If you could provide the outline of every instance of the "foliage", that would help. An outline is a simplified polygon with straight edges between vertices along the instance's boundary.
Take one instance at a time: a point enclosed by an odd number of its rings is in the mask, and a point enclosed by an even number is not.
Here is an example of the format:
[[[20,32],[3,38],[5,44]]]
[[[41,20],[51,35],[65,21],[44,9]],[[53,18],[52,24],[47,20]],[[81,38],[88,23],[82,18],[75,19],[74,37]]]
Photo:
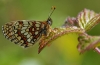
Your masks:
[[[45,37],[42,38],[40,42],[39,52],[39,54],[41,50],[51,41],[55,39],[64,35],[65,34],[74,33],[78,33],[79,37],[78,38],[79,43],[77,49],[78,47],[79,52],[82,53],[88,50],[93,49],[97,51],[99,54],[100,52],[100,51],[98,47],[98,46],[100,42],[100,36],[91,36],[86,33],[89,29],[90,30],[96,25],[100,22],[100,14],[98,14],[93,11],[86,9],[84,9],[84,10],[80,12],[76,18],[74,17],[70,18],[69,16],[61,28],[55,28],[50,30],[52,30],[50,34],[52,34],[48,36],[49,38],[49,39]]]

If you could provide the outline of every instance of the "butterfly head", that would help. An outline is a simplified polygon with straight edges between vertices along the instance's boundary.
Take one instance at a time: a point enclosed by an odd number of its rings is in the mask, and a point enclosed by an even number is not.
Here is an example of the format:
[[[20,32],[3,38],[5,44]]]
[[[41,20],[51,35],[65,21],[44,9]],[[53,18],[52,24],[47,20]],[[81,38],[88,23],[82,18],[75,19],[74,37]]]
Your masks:
[[[51,27],[52,23],[52,19],[50,18],[47,19],[47,25],[48,23]]]

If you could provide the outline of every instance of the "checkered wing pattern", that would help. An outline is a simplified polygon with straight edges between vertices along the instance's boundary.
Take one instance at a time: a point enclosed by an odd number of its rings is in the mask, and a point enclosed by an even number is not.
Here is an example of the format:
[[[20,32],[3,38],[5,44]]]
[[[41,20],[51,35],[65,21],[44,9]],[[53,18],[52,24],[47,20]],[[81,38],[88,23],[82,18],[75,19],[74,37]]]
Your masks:
[[[43,25],[44,25],[43,22],[37,21],[29,21],[24,20],[20,21],[17,21],[8,23],[3,26],[2,27],[3,33],[5,37],[6,38],[15,43],[16,44],[20,44],[22,46],[27,47],[32,45],[38,40],[39,40],[40,37],[42,33],[41,32]]]

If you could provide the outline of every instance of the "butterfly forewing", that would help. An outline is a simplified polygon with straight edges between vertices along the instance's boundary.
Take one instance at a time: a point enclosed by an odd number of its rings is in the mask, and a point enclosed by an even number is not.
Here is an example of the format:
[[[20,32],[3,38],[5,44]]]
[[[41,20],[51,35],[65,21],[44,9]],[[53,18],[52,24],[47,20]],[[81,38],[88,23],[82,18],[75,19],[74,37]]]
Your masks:
[[[42,33],[39,31],[41,31],[43,26],[44,26],[43,22],[37,21],[31,21],[24,20],[20,21],[17,21],[13,23],[5,24],[3,27],[3,32],[5,37],[10,40],[16,44],[20,44],[22,46],[27,47],[34,44],[40,37]]]

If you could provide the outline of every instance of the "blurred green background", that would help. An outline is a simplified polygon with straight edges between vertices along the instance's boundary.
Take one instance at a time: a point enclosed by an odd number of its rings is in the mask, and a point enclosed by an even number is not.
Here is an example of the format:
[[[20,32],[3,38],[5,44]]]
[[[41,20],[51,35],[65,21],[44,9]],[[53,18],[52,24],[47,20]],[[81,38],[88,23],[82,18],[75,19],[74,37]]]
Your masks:
[[[8,40],[4,38],[3,33],[2,35],[2,30],[0,30],[0,65],[100,65],[100,54],[97,53],[92,50],[89,51],[84,53],[85,54],[80,55],[76,47],[78,43],[77,39],[78,35],[76,34],[70,34],[63,36],[52,42],[52,44],[50,47],[46,47],[40,54],[37,53],[38,49],[38,44],[36,44],[33,46],[29,48],[25,49],[21,48],[20,46],[16,45]],[[16,20],[38,20],[43,21],[47,19],[48,15],[51,10],[51,6],[56,6],[56,9],[51,17],[53,19],[53,23],[52,28],[61,26],[64,22],[66,18],[66,17],[70,16],[72,17],[76,17],[79,12],[85,8],[87,8],[93,10],[98,13],[100,12],[100,0],[0,0],[0,26],[2,29],[2,25],[3,25],[8,22]],[[100,34],[99,27],[100,29],[100,25],[98,25],[90,31],[88,33],[91,35],[98,35]]]

